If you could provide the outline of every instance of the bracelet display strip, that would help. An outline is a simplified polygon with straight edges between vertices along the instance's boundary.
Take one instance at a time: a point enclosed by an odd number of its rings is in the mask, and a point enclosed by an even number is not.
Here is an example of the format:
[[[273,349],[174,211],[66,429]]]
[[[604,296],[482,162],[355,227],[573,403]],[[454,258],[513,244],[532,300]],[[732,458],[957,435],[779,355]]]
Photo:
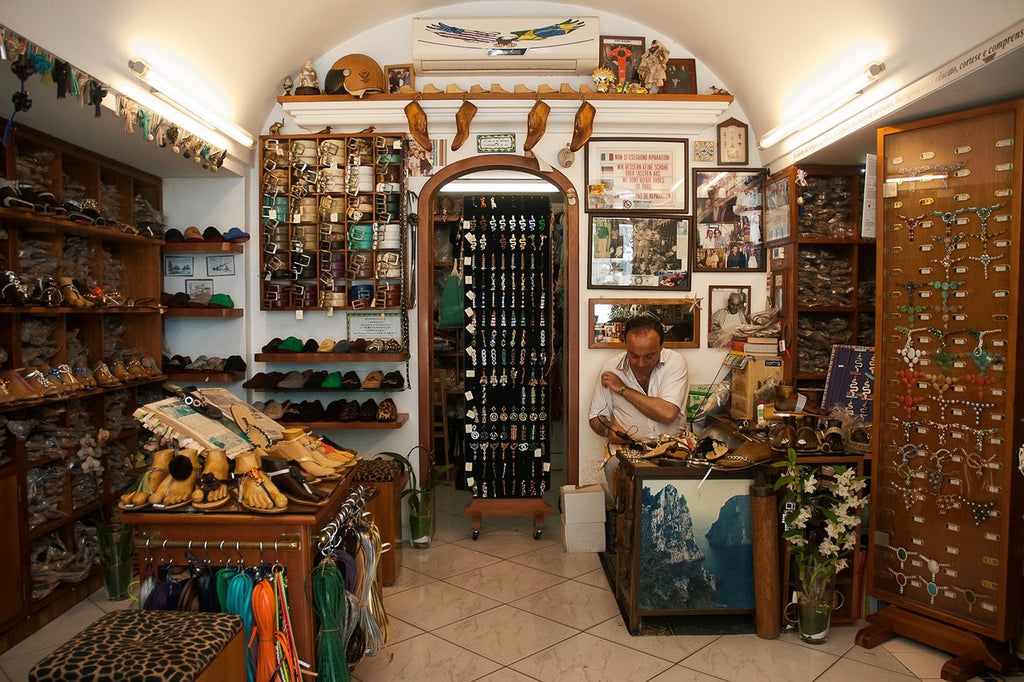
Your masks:
[[[475,498],[521,498],[542,496],[550,485],[550,389],[547,373],[552,358],[551,297],[552,268],[550,218],[550,201],[546,197],[496,196],[464,196],[458,245],[464,274],[466,388],[465,479]]]
[[[1006,529],[1014,469],[1010,447],[1013,425],[1012,384],[1017,334],[1011,323],[1019,312],[1019,275],[1013,272],[1019,259],[1019,206],[982,198],[1011,196],[1019,190],[998,183],[1007,181],[992,171],[1012,167],[1013,118],[1008,115],[1001,128],[972,127],[978,135],[970,144],[928,134],[894,133],[883,140],[885,179],[920,176],[903,159],[932,159],[936,181],[893,181],[884,197],[880,271],[876,385],[884,399],[874,402],[884,436],[875,470],[874,587],[884,589],[880,597],[899,606],[902,599],[943,615],[947,614],[975,623],[981,633],[999,623],[1008,580],[1019,580],[1019,568],[1000,566],[1000,547],[1011,533]]]

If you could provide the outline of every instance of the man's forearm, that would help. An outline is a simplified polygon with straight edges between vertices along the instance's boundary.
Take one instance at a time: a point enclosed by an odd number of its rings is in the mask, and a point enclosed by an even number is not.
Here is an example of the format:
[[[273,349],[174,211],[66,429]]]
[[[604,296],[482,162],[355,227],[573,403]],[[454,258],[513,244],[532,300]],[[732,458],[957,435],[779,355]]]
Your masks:
[[[626,400],[640,411],[643,415],[660,423],[667,424],[674,422],[679,416],[679,408],[673,404],[663,399],[647,395],[640,391],[623,386],[617,392],[621,399]]]

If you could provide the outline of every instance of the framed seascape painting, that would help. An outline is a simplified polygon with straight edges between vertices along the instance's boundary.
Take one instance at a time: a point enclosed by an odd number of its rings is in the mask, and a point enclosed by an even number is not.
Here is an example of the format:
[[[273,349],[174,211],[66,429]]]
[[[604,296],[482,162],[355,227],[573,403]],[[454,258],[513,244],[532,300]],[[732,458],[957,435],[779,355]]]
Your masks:
[[[759,169],[738,170],[721,168],[702,168],[694,171],[694,204],[696,250],[693,268],[695,272],[736,271],[762,271],[766,270],[764,241],[762,228],[763,216],[763,188],[764,172]]]
[[[640,523],[636,524],[639,535],[639,576],[637,601],[640,612],[670,610],[677,612],[711,613],[720,612],[750,612],[754,609],[753,566],[749,488],[754,481],[749,478],[725,478],[708,480],[694,479],[647,479],[643,481]]]
[[[656,289],[690,290],[691,286],[692,241],[689,218],[665,216],[593,215],[590,218],[590,242],[588,268],[590,287],[595,288]]]

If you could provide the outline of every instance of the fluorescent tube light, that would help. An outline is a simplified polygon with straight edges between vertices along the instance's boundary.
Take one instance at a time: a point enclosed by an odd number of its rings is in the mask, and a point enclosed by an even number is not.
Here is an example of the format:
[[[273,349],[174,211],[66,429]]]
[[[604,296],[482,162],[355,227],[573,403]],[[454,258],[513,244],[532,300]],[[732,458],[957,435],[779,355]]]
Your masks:
[[[166,102],[178,110],[208,127],[219,131],[248,148],[253,148],[255,141],[254,136],[222,115],[210,109],[155,71],[141,58],[128,61],[130,72],[145,83],[154,96]]]
[[[801,130],[815,123],[849,103],[862,94],[866,88],[878,79],[885,69],[884,62],[872,62],[862,72],[835,88],[821,99],[816,106],[811,107],[767,132],[760,140],[759,146],[762,150],[771,147]]]

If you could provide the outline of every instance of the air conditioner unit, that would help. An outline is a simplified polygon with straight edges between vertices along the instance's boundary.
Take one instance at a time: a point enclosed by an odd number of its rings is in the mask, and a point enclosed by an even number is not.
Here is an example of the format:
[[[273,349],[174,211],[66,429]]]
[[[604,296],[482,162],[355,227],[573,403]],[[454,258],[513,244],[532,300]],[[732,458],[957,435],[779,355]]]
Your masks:
[[[588,74],[599,65],[599,22],[597,17],[517,17],[511,18],[474,17],[470,18],[415,18],[413,26],[413,58],[415,71],[423,74],[506,73],[563,74]]]

